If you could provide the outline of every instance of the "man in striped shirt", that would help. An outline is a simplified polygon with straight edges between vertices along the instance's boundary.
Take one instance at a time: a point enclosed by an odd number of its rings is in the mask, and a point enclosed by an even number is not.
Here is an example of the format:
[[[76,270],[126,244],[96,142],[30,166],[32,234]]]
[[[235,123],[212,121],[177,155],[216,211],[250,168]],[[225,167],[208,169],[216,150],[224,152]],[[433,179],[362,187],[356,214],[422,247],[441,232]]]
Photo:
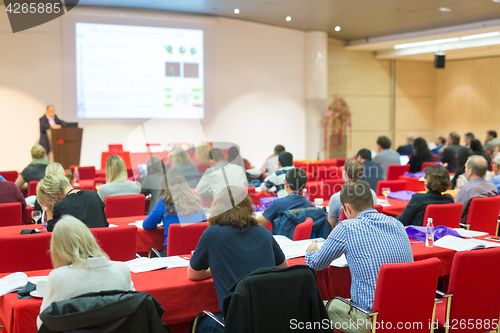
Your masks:
[[[270,191],[274,187],[276,188],[277,196],[280,198],[287,196],[287,192],[285,189],[285,182],[287,171],[294,168],[293,165],[293,155],[288,152],[283,152],[278,155],[279,168],[270,175],[266,177],[260,188],[264,191]]]
[[[351,275],[351,292],[352,302],[368,311],[372,310],[378,273],[381,265],[388,263],[405,263],[414,261],[408,237],[402,224],[394,218],[378,213],[373,207],[373,200],[369,185],[366,181],[357,180],[347,182],[342,188],[340,196],[341,204],[348,219],[340,222],[332,231],[322,247],[318,249],[315,240],[307,250],[305,260],[307,265],[316,270],[321,270],[327,267],[334,260],[345,254]],[[335,323],[348,323],[349,329],[342,332],[370,332],[370,326],[366,324],[370,322],[369,317],[352,307],[338,300],[331,300],[327,306],[330,318]],[[359,319],[363,319],[364,325],[355,325]]]

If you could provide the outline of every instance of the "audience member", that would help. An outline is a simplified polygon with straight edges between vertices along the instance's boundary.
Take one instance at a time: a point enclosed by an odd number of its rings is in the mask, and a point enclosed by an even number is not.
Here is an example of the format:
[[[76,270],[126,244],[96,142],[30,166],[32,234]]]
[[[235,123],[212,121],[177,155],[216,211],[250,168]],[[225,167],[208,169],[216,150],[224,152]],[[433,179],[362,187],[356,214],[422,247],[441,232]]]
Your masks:
[[[413,144],[415,140],[417,137],[415,133],[409,133],[406,139],[406,145],[398,147],[398,148],[396,151],[401,155],[409,155],[409,156],[413,155]]]
[[[126,167],[122,158],[117,155],[112,155],[107,159],[106,168],[106,184],[100,185],[97,192],[104,203],[106,197],[111,196],[124,196],[141,194],[141,185],[137,182],[128,180],[128,175]]]
[[[210,167],[210,162],[208,158],[208,155],[210,151],[210,146],[205,142],[200,142],[198,146],[195,149],[195,155],[197,162],[199,166],[199,173],[201,173],[204,171],[200,171],[200,167],[204,168],[201,170],[205,170],[205,167]]]
[[[265,177],[271,174],[279,168],[278,158],[281,153],[285,151],[285,147],[281,145],[277,145],[274,149],[274,154],[269,157],[265,162],[262,168],[262,175]]]
[[[491,156],[484,150],[482,145],[480,141],[476,139],[472,139],[469,145],[469,146],[472,150],[474,154],[475,155],[479,155],[484,157],[489,165],[491,164]]]
[[[188,153],[181,147],[178,147],[169,155],[167,164],[170,164],[171,160],[173,162],[173,166],[168,169],[169,172],[173,172],[178,173],[184,176],[188,174],[192,175],[194,174],[198,174],[198,167],[196,163],[191,161]]]
[[[26,207],[26,203],[24,197],[19,189],[14,183],[3,180],[0,180],[0,204],[3,203],[10,203],[17,202],[21,203],[22,209],[24,211]]]
[[[493,153],[495,149],[496,146],[500,145],[500,138],[497,137],[497,132],[493,130],[491,130],[487,132],[487,135],[485,141],[484,147],[485,151],[489,151],[492,153],[492,157],[494,157],[497,155],[493,155]]]
[[[352,302],[369,312],[372,310],[378,273],[381,265],[389,263],[405,263],[414,261],[410,243],[405,230],[401,223],[394,218],[378,213],[373,207],[373,201],[369,185],[366,181],[356,180],[358,181],[349,181],[344,185],[340,194],[341,203],[349,220],[340,222],[332,231],[323,245],[319,250],[314,239],[307,250],[305,260],[307,265],[316,270],[321,270],[329,266],[331,262],[344,254],[351,272],[351,294]],[[367,321],[371,321],[370,317],[338,300],[333,299],[326,305],[332,324],[339,328],[344,322],[351,328],[350,321],[358,325],[358,319],[362,320],[363,324],[343,332],[370,332],[370,328],[365,326]]]
[[[284,183],[288,170],[294,169],[293,162],[293,155],[288,152],[281,152],[278,158],[279,168],[271,174],[266,177],[260,188],[264,191],[270,191],[274,188],[279,198],[286,197],[287,193],[284,187]]]
[[[227,296],[232,285],[244,276],[262,267],[288,267],[287,261],[280,247],[267,229],[259,225],[252,215],[253,211],[252,202],[243,188],[235,186],[230,186],[223,189],[213,202],[211,208],[211,215],[208,221],[209,227],[202,235],[192,256],[188,269],[188,279],[193,280],[201,280],[213,277],[214,284],[219,304],[220,313],[215,314],[220,321],[223,317],[223,300]],[[208,318],[204,316],[197,325],[197,332],[223,332],[224,330]]]
[[[497,188],[499,194],[500,192],[500,153],[498,153],[493,160],[491,164],[492,166],[492,171],[493,169],[492,176],[494,176],[490,179],[490,183],[491,181]]]
[[[415,193],[406,207],[401,216],[398,217],[399,221],[405,226],[410,225],[425,226],[427,222],[423,221],[426,209],[428,204],[441,204],[454,203],[454,200],[452,196],[448,194],[441,194],[444,192],[450,187],[450,178],[449,173],[446,168],[439,164],[435,165],[432,165],[425,168],[425,179],[424,183],[427,190],[427,193]]]
[[[37,145],[31,148],[31,152],[32,160],[30,164],[24,169],[18,177],[15,182],[16,186],[21,190],[27,189],[29,182],[34,181],[38,181],[43,178],[45,174],[45,170],[47,166],[50,162],[45,158],[45,149],[41,145]]]
[[[368,182],[372,190],[376,190],[378,182],[383,179],[383,171],[381,167],[372,161],[371,151],[367,149],[361,149],[357,155],[357,159],[364,164],[365,170],[362,178],[361,179]]]
[[[493,151],[493,152],[492,156],[494,157],[498,155],[500,152],[500,144],[499,144],[497,145],[496,145]]]
[[[441,137],[438,137],[435,143],[436,144],[436,148],[432,149],[431,151],[433,155],[438,155],[444,147],[446,143],[446,139],[444,137],[440,136]]]
[[[50,253],[54,269],[48,275],[42,304],[40,308],[40,313],[54,302],[65,300],[87,293],[111,290],[133,291],[134,289],[129,267],[125,263],[112,261],[108,257],[99,246],[89,229],[80,221],[72,216],[66,215],[57,223],[51,236]],[[37,321],[38,329],[43,324],[38,316]]]
[[[457,168],[454,176],[451,182],[451,189],[459,190],[468,180],[465,176],[465,165],[467,161],[470,156],[474,155],[472,149],[465,147],[463,147],[458,150],[457,157]]]
[[[469,132],[464,135],[465,145],[465,146],[470,148],[471,141],[475,139],[475,137],[473,133]]]
[[[410,170],[409,172],[413,173],[420,172],[424,162],[435,162],[435,159],[434,159],[426,141],[424,138],[418,137],[420,138],[415,139],[413,145],[414,154],[411,157],[409,162],[410,166]]]
[[[440,161],[447,165],[448,171],[451,173],[455,173],[457,169],[457,156],[458,150],[462,147],[459,145],[460,141],[460,135],[455,132],[451,132],[447,140],[447,144],[443,150],[438,157],[438,161]]]
[[[159,223],[163,221],[163,225],[165,238],[164,245],[166,250],[167,246],[168,232],[169,226],[175,223],[188,224],[200,222],[206,220],[205,214],[198,198],[192,191],[184,177],[176,172],[169,172],[166,177],[167,185],[163,179],[159,192],[157,200],[153,210],[143,222],[143,228],[146,230],[152,230],[156,228]],[[161,255],[166,255],[166,252]]]
[[[51,174],[46,176],[37,184],[37,199],[42,206],[47,208],[46,215],[47,213],[48,230],[52,231],[56,223],[60,220],[63,215],[71,215],[79,219],[89,227],[109,227],[104,209],[104,204],[95,191],[87,190],[79,190],[71,187],[70,183],[66,177],[58,174]]]
[[[465,176],[470,180],[459,190],[454,202],[462,202],[464,206],[462,216],[461,223],[466,224],[467,218],[471,199],[478,197],[489,197],[498,195],[498,191],[496,186],[493,183],[489,182],[484,178],[488,167],[486,160],[483,156],[473,155],[467,161],[465,167]]]
[[[360,180],[364,176],[365,170],[364,164],[357,160],[353,159],[348,159],[345,163],[343,170],[343,178],[346,182],[351,181],[356,181]],[[337,192],[331,196],[329,203],[328,219],[333,229],[340,220],[341,215],[343,206],[342,206],[340,198],[341,192]],[[373,202],[372,206],[377,203],[377,198],[376,194],[374,190],[370,188],[370,192],[372,196]]]
[[[215,148],[209,151],[208,156],[212,167],[206,170],[196,187],[197,194],[201,197],[216,197],[222,189],[228,186],[235,186],[248,187],[246,175],[242,167],[238,165],[229,164],[226,160],[222,150]]]
[[[141,193],[145,195],[151,195],[149,208],[147,213],[149,214],[152,211],[156,204],[158,191],[161,185],[164,180],[164,176],[166,171],[165,165],[161,159],[157,157],[153,156],[148,159],[147,164],[146,175],[141,178]]]
[[[377,140],[377,154],[372,160],[382,168],[383,172],[383,179],[386,179],[387,171],[389,165],[394,164],[400,165],[400,154],[395,151],[390,149],[392,143],[390,139],[386,136],[380,136]]]
[[[53,163],[48,164],[45,170],[45,175],[54,174],[58,174],[64,176],[65,176],[65,171],[61,164],[56,162],[51,162]],[[33,203],[34,210],[39,210],[41,212],[42,208],[39,203],[37,199],[36,201],[36,196],[34,196],[35,198],[34,205]],[[26,198],[27,203],[28,202],[28,198]]]
[[[297,168],[291,168],[286,172],[284,183],[284,189],[287,194],[285,197],[272,201],[262,215],[257,220],[259,224],[264,226],[271,222],[273,222],[284,215],[287,211],[293,209],[314,207],[314,205],[301,194],[307,183],[307,175],[304,170]]]
[[[238,147],[234,146],[229,148],[228,152],[227,161],[230,163],[238,165],[243,166],[246,173],[247,180],[249,185],[255,187],[260,186],[264,179],[261,170],[257,168],[253,168],[250,162],[246,159],[241,157]]]

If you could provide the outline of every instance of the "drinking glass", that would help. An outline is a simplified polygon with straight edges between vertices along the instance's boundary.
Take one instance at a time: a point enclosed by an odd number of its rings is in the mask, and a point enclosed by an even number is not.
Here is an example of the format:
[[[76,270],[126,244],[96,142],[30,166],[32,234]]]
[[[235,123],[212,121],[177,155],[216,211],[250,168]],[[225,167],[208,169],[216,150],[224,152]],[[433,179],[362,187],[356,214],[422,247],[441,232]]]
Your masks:
[[[31,216],[32,218],[35,222],[35,224],[37,224],[39,219],[41,218],[41,211],[39,210],[35,210],[31,212]]]
[[[387,201],[387,197],[390,193],[390,191],[391,193],[390,188],[382,188],[382,193],[384,196],[386,201]]]

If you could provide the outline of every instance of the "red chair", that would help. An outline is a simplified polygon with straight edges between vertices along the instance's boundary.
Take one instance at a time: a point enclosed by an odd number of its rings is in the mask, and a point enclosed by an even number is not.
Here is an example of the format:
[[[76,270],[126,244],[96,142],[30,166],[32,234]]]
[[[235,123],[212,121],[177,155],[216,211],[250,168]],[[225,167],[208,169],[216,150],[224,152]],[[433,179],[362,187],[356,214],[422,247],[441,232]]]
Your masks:
[[[493,196],[495,197],[473,198],[470,203],[466,224],[467,229],[484,232],[487,232],[491,235],[498,235],[498,224],[500,208],[500,196]]]
[[[434,161],[435,159],[437,162],[439,154],[433,154]]]
[[[432,332],[429,323],[433,321],[435,306],[435,295],[441,261],[436,258],[432,258],[415,262],[400,264],[383,264],[380,268],[377,281],[372,312],[370,313],[351,302],[339,297],[335,298],[357,308],[360,311],[371,317],[373,327],[377,327],[376,333],[393,332],[400,329],[412,332]],[[400,327],[401,323],[406,326]]]
[[[338,167],[334,166],[329,168],[319,167],[318,170],[317,179],[318,181],[332,179],[341,179],[343,175],[342,168],[343,167]]]
[[[84,167],[79,166],[75,165],[70,165],[70,169],[72,173],[72,180],[74,177],[74,170],[76,166],[78,168],[79,176],[80,180],[87,180],[96,178],[96,171],[94,166]]]
[[[312,231],[313,222],[312,218],[309,217],[305,219],[305,221],[297,225],[295,229],[293,237],[293,241],[297,241],[301,240],[310,239]]]
[[[99,244],[105,253],[109,256],[111,260],[118,261],[127,261],[136,258],[137,246],[137,227],[128,225],[129,226],[102,228],[93,228],[89,229],[93,234]]]
[[[345,213],[343,208],[341,211],[340,221],[346,220],[347,218],[346,214]]]
[[[390,188],[390,191],[393,192],[401,191],[405,190],[406,186],[406,180],[395,180],[389,181],[391,180],[387,180],[385,181],[379,181],[377,185],[376,195],[378,196],[382,196],[382,188]]]
[[[441,327],[447,322],[456,329],[445,328],[445,332],[476,332],[495,331],[496,327],[487,327],[483,325],[488,322],[491,325],[498,322],[500,311],[500,285],[498,282],[498,276],[500,276],[500,248],[485,249],[470,251],[462,251],[455,254],[452,264],[448,287],[448,294],[437,292],[447,301],[437,305],[436,314],[436,318]],[[472,329],[464,329],[463,323],[468,323],[472,320],[474,324]],[[482,325],[475,324],[480,322]],[[464,326],[468,328],[468,324]]]
[[[341,191],[342,187],[345,183],[346,182],[342,179],[330,179],[323,181],[322,196],[324,200],[330,200],[331,196],[336,193]]]
[[[177,224],[172,224],[169,226],[167,240],[167,256],[173,256],[178,255],[191,254],[191,251],[195,250],[198,242],[201,236],[208,226],[208,222],[200,222],[187,225]]]
[[[121,144],[109,144],[108,147],[108,151],[111,152],[119,151],[123,151],[123,145]]]
[[[343,167],[348,158],[337,158],[336,161],[336,166],[341,167]]]
[[[314,181],[314,173],[310,172],[306,172],[307,177],[307,181]]]
[[[198,167],[198,171],[200,174],[204,174],[207,169],[210,168],[210,164],[199,164]]]
[[[18,172],[16,171],[0,171],[0,175],[4,177],[6,181],[15,182],[18,177]]]
[[[20,202],[15,202],[11,203],[0,203],[0,226],[7,226],[22,225],[22,206]]]
[[[436,165],[440,163],[436,162],[423,162],[421,167],[421,171],[424,171],[427,166]]]
[[[389,164],[387,171],[386,180],[399,180],[401,175],[402,176],[403,176],[405,172],[409,172],[410,168],[410,165],[408,164],[404,166],[402,166],[398,164],[391,164],[390,166]]]
[[[36,195],[36,189],[39,182],[40,181],[31,181],[30,183],[29,181],[28,192],[28,196]]]
[[[312,182],[306,184],[306,188],[310,202],[314,202],[314,199],[319,198],[323,198],[323,193],[322,189],[323,185],[322,182]]]
[[[52,269],[52,264],[49,252],[50,245],[51,233],[43,233],[39,234],[17,235],[0,236],[0,251],[3,255],[0,256],[0,273],[6,273],[22,271],[27,271],[48,269]]]
[[[105,198],[105,212],[107,218],[122,217],[144,215],[145,197],[142,193],[138,195],[124,196],[114,196]]]
[[[383,206],[381,205],[376,204],[372,207],[378,211],[376,212],[383,214]]]
[[[427,205],[423,221],[423,226],[427,225],[428,218],[433,218],[433,224],[435,227],[440,225],[445,226],[449,228],[459,228],[462,214],[463,207],[463,203],[452,203],[448,204],[431,204]]]

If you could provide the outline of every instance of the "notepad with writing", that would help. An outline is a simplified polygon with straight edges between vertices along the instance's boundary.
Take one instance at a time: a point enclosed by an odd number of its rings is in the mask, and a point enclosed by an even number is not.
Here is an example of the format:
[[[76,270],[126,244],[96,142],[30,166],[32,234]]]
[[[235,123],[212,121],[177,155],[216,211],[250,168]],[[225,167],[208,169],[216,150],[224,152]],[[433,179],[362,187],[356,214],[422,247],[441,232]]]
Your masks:
[[[303,240],[299,241],[293,241],[288,238],[284,236],[279,235],[275,235],[274,237],[280,247],[285,255],[286,259],[298,258],[299,257],[304,257],[306,253],[307,248],[312,244],[312,239]],[[325,239],[321,238],[317,238],[316,240],[319,249],[323,244]]]
[[[488,241],[475,239],[464,239],[448,235],[443,237],[440,239],[434,242],[434,246],[450,249],[457,251],[465,251],[477,249],[491,248],[496,247],[500,247],[500,244]]]
[[[26,273],[21,272],[17,272],[8,275],[1,279],[0,280],[0,296],[2,296],[8,293],[18,291],[28,283],[28,277]]]
[[[186,267],[189,265],[189,261],[180,257],[176,256],[170,256],[172,257],[152,258],[148,258],[144,257],[138,258],[125,262],[133,273],[138,273],[151,271],[160,269],[169,268]]]

